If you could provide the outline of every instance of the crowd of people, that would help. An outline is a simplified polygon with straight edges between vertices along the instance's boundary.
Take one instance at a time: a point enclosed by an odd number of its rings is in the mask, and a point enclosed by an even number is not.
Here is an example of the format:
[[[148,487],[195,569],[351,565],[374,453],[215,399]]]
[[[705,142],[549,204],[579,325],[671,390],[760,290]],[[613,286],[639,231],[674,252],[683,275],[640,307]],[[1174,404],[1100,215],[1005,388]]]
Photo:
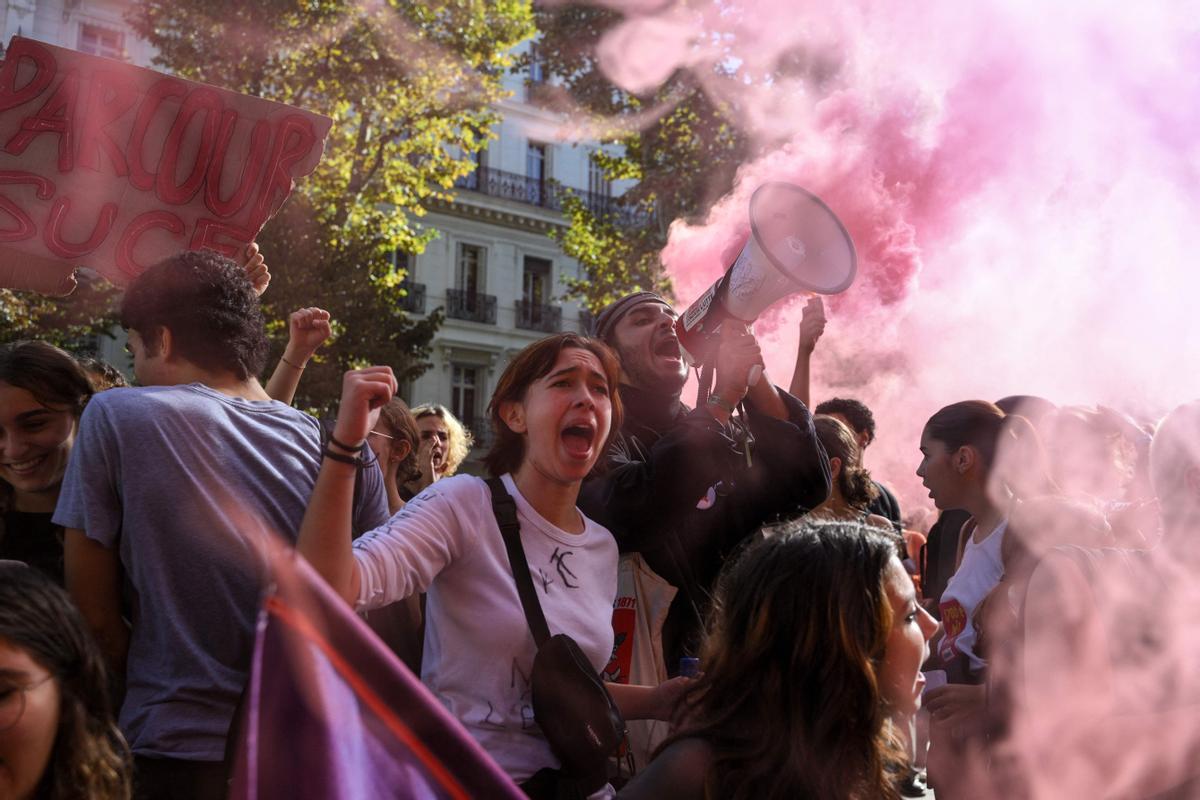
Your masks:
[[[268,346],[259,298],[270,278],[256,250],[245,267],[207,251],[182,253],[145,271],[127,287],[120,306],[137,386],[109,367],[35,340],[0,346],[0,798],[224,798],[229,788],[238,716],[251,669],[256,617],[271,575],[258,545],[266,538],[288,542],[413,672],[513,782],[532,798],[896,798],[936,791],[938,797],[1198,797],[1196,683],[1189,666],[1200,641],[1190,610],[1200,506],[1200,403],[1184,404],[1161,421],[1135,421],[1110,408],[1060,407],[1040,397],[955,400],[928,417],[912,463],[939,516],[925,531],[863,463],[876,432],[873,412],[856,398],[810,398],[811,358],[826,326],[819,299],[806,306],[793,378],[787,392],[759,373],[764,358],[751,328],[727,324],[719,334],[712,390],[698,409],[681,399],[690,369],[680,350],[671,302],[649,291],[626,295],[599,313],[591,336],[560,332],[528,345],[506,364],[488,407],[487,479],[463,471],[474,437],[443,404],[402,400],[391,368],[379,365],[346,372],[335,419],[322,423],[290,405],[308,362],[333,332],[328,312],[312,307],[291,314],[287,347],[264,385]],[[585,711],[538,703],[540,642],[532,602],[551,633],[569,636],[592,678],[601,677],[625,746],[586,771],[560,738]]]

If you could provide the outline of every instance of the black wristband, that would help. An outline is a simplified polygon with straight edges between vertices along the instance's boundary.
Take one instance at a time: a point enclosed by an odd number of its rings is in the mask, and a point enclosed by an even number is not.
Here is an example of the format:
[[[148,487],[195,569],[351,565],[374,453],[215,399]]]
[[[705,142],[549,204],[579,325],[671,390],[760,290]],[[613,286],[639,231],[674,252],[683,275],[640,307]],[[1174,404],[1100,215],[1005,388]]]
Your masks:
[[[355,453],[361,451],[362,447],[362,443],[357,446],[351,446],[344,443],[335,438],[331,432],[328,436],[328,439],[330,443],[347,452]]]
[[[332,460],[357,467],[361,463],[358,458],[334,452],[327,448],[323,449],[323,456]]]

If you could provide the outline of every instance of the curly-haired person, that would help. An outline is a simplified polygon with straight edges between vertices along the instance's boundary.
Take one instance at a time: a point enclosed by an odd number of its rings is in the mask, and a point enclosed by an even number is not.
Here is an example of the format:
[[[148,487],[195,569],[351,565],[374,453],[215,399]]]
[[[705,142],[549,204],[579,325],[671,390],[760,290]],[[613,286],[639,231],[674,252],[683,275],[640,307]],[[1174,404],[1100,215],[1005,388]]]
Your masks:
[[[258,380],[268,352],[263,319],[255,289],[243,268],[213,252],[182,252],[145,271],[128,286],[120,310],[140,387],[111,389],[96,396],[84,411],[53,522],[64,526],[66,585],[126,689],[119,722],[134,754],[136,797],[175,796],[182,785],[193,798],[224,798],[227,773],[226,737],[248,673],[255,621],[263,581],[255,543],[270,535],[294,542],[320,467],[323,440],[317,420],[269,397]],[[368,529],[388,519],[381,473],[364,469],[358,524]],[[133,590],[132,626],[124,622],[122,583]]]
[[[414,495],[439,479],[453,476],[469,454],[474,444],[473,434],[447,408],[438,404],[424,403],[413,408],[412,413],[418,428],[420,439],[417,458],[420,475],[408,483],[408,488]]]

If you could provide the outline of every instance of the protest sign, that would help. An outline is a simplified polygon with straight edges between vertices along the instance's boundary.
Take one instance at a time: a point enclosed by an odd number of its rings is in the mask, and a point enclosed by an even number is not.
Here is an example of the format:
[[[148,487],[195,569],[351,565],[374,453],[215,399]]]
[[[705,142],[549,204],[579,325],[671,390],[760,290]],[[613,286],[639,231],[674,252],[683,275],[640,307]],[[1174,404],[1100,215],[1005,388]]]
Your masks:
[[[0,286],[52,292],[68,288],[74,267],[88,266],[121,286],[159,259],[184,249],[210,248],[239,261],[266,221],[277,212],[299,179],[316,169],[332,120],[297,108],[20,37],[12,37],[0,74]]]

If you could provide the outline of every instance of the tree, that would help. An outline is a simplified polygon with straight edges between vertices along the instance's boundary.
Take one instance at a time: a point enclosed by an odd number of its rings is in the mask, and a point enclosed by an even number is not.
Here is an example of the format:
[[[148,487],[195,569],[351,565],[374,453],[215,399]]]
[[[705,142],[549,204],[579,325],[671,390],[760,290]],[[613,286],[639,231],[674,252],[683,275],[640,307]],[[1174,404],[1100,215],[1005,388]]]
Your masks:
[[[19,292],[0,288],[0,344],[22,339],[37,338],[69,349],[87,336],[107,333],[117,322],[115,311],[116,289],[105,280],[89,273],[80,276],[78,288],[67,298],[52,298],[30,292]]]
[[[370,362],[392,365],[402,381],[425,369],[429,342],[441,320],[439,312],[415,321],[402,312],[404,270],[393,265],[392,252],[419,253],[436,233],[419,224],[427,203],[450,196],[454,182],[474,168],[470,155],[485,145],[497,118],[494,106],[505,94],[500,81],[511,63],[510,50],[533,32],[529,0],[255,0],[137,0],[128,12],[128,22],[157,50],[155,65],[182,76],[317,111],[335,119],[323,160],[258,237],[275,277],[264,299],[278,350],[282,350],[288,313],[298,307],[318,304],[333,313],[338,335],[308,372],[297,401],[310,407],[328,407],[339,395],[341,370]],[[81,334],[103,330],[112,325],[112,287],[88,286],[66,301],[10,292],[0,292],[0,321],[5,339],[29,334],[66,342]]]
[[[734,123],[737,110],[709,96],[690,73],[679,71],[649,94],[640,96],[621,90],[605,77],[596,59],[596,43],[624,17],[608,8],[572,7],[540,10],[535,14],[541,35],[535,52],[545,71],[559,79],[541,95],[545,104],[564,110],[581,110],[608,123],[613,132],[602,141],[619,146],[620,154],[596,157],[609,180],[631,179],[638,182],[606,210],[597,211],[575,197],[563,205],[570,226],[558,236],[565,252],[578,260],[587,272],[582,279],[568,282],[568,296],[579,299],[594,312],[626,292],[643,289],[671,292],[659,260],[672,220],[696,221],[732,186],[737,167],[753,155],[754,147]],[[651,121],[625,133],[628,122],[658,108],[664,111],[650,114]],[[711,69],[728,78],[734,61],[716,62]]]

